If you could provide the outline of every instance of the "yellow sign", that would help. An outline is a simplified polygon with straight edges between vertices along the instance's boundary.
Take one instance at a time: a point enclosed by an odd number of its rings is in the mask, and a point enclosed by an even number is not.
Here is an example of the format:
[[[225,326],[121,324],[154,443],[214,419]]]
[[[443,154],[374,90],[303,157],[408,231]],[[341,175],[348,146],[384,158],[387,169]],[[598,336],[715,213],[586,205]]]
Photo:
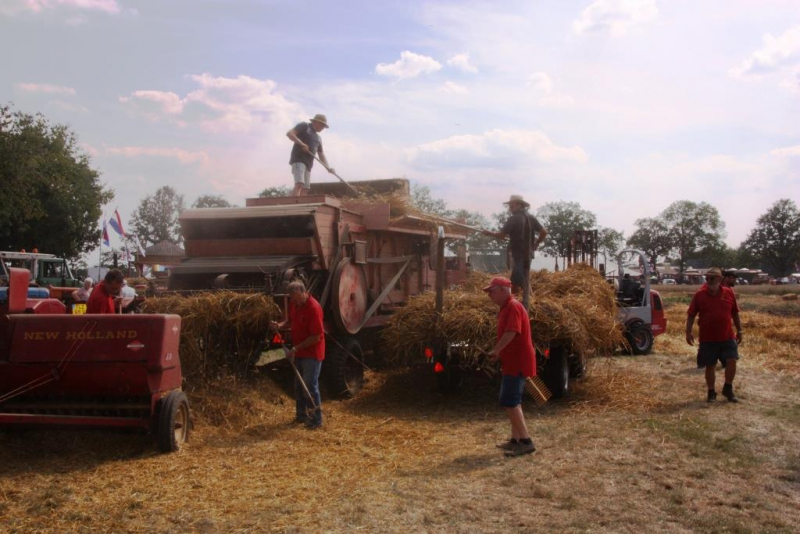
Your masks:
[[[73,307],[72,314],[78,315],[81,314],[86,314],[87,307],[86,303],[76,303]]]

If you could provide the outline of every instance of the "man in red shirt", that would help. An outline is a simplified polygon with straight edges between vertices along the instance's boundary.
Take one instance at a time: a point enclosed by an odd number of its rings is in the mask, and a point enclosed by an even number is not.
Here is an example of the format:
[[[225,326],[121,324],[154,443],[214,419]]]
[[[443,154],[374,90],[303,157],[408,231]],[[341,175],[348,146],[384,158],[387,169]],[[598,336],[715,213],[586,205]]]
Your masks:
[[[500,358],[503,377],[500,396],[500,405],[505,408],[511,424],[512,435],[510,440],[497,446],[505,451],[505,456],[518,456],[534,452],[535,448],[527,428],[521,405],[526,377],[536,376],[535,351],[532,344],[528,315],[522,304],[513,297],[512,290],[512,281],[503,277],[495,277],[484,290],[495,304],[499,306],[497,337],[496,345],[490,355],[492,359]]]
[[[695,318],[699,314],[699,345],[697,357],[697,367],[705,367],[705,376],[708,389],[707,402],[716,401],[715,380],[715,367],[718,360],[725,369],[725,383],[722,392],[729,402],[739,402],[733,391],[732,385],[736,372],[738,356],[738,346],[742,341],[742,330],[739,314],[739,310],[734,293],[730,288],[722,286],[722,272],[717,268],[710,268],[706,274],[706,283],[695,293],[687,313],[686,340],[689,345],[694,345],[693,326]],[[735,324],[737,331],[735,336],[731,324],[731,320]]]
[[[281,323],[271,323],[272,331],[290,328],[293,346],[287,357],[292,358],[318,409],[311,404],[298,380],[295,380],[296,414],[295,422],[305,424],[308,429],[315,429],[322,426],[321,398],[319,387],[319,376],[325,353],[325,343],[323,323],[323,311],[317,300],[307,292],[302,281],[294,281],[287,286],[290,300],[288,318]]]
[[[117,299],[122,287],[124,279],[122,272],[117,269],[112,269],[107,272],[105,277],[92,291],[87,302],[86,314],[112,314],[116,313],[116,307]]]

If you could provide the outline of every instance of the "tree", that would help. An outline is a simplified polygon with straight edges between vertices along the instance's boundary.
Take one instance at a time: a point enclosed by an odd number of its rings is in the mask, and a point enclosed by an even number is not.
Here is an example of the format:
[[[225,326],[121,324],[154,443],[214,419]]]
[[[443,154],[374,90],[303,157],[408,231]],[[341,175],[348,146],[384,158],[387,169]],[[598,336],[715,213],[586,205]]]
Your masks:
[[[742,248],[761,262],[776,276],[781,277],[789,275],[800,261],[800,212],[795,202],[789,199],[780,199],[771,206],[769,210],[758,218],[756,226],[742,244]]]
[[[193,208],[221,208],[230,207],[234,206],[223,197],[219,195],[203,195],[198,197],[192,205]]]
[[[113,199],[113,192],[104,188],[99,180],[99,173],[91,168],[89,157],[79,149],[76,135],[66,125],[53,125],[41,114],[33,115],[11,110],[10,106],[0,107],[0,183],[4,184],[0,198],[0,248],[7,250],[31,249],[37,247],[40,251],[62,255],[71,260],[95,247],[101,238],[98,222],[101,217],[101,206]]]
[[[601,227],[598,230],[598,251],[604,253],[606,256],[606,262],[609,259],[613,259],[622,248],[622,246],[625,241],[623,232],[611,228]]]
[[[541,251],[551,256],[564,258],[568,255],[572,238],[575,230],[586,230],[596,226],[596,217],[592,212],[585,210],[576,202],[559,201],[547,203],[540,207],[536,214],[537,218],[548,232]]]
[[[627,241],[627,246],[644,251],[654,266],[658,264],[658,258],[669,254],[672,248],[669,229],[663,219],[659,217],[637,219],[635,222],[636,229]]]
[[[669,239],[671,248],[677,255],[679,263],[679,272],[683,273],[687,259],[704,249],[717,249],[723,247],[722,240],[725,235],[725,224],[721,219],[716,208],[705,202],[697,203],[683,200],[674,202],[658,216],[663,220],[669,231]]]
[[[256,195],[260,198],[266,198],[285,197],[291,194],[292,190],[285,186],[275,186],[266,188]]]
[[[445,201],[432,196],[430,188],[426,186],[414,185],[411,191],[411,202],[412,206],[421,211],[428,214],[446,217],[449,212]]]
[[[149,195],[144,198],[130,220],[129,226],[133,228],[140,241],[144,247],[164,241],[169,241],[179,245],[182,240],[178,218],[181,212],[185,209],[183,195],[179,195],[171,186],[162,186],[153,195]]]

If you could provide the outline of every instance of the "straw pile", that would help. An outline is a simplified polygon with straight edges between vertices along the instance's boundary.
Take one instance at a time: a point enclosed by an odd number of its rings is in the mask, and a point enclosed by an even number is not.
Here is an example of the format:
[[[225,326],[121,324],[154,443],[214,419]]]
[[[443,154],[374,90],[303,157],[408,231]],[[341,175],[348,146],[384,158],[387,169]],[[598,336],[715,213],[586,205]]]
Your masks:
[[[187,376],[204,376],[224,370],[241,374],[251,368],[261,342],[265,337],[269,322],[280,318],[280,310],[270,296],[258,293],[245,294],[229,291],[197,293],[191,296],[181,296],[173,295],[149,299],[143,305],[144,313],[162,313],[179,315],[182,319],[180,352],[183,373]]]
[[[554,273],[544,271],[531,273],[531,304],[529,310],[532,336],[538,347],[546,347],[556,342],[569,345],[575,353],[585,358],[609,352],[617,345],[623,343],[622,332],[615,320],[617,311],[613,290],[593,268],[583,265],[574,265],[565,271]],[[493,347],[496,339],[497,309],[493,302],[479,289],[488,283],[489,275],[474,273],[463,287],[445,292],[443,313],[437,322],[434,293],[426,293],[411,299],[408,304],[393,315],[382,335],[391,360],[410,364],[421,352],[421,347],[438,339],[489,350]],[[478,350],[471,356],[477,358]]]

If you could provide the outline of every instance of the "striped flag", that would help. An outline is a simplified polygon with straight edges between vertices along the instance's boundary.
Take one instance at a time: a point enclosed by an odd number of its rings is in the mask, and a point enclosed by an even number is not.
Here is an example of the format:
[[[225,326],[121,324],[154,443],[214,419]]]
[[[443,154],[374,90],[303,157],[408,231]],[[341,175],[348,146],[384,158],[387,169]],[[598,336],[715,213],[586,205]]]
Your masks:
[[[110,242],[109,235],[105,218],[104,217],[103,223],[102,242],[105,246],[110,247]]]
[[[115,209],[114,215],[112,217],[109,221],[110,226],[117,232],[117,234],[124,238],[126,237],[122,224],[121,219],[119,212]]]

